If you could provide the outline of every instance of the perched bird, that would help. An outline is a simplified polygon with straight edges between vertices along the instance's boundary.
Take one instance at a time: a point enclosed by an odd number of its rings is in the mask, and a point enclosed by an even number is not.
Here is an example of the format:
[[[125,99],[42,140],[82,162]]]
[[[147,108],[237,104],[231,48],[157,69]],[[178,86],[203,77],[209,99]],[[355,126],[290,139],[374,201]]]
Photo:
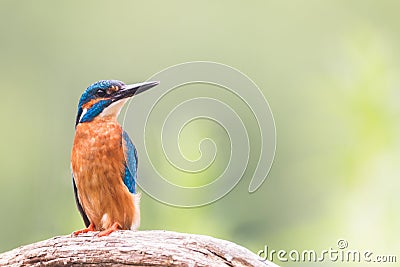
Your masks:
[[[135,93],[139,93],[156,86],[159,82],[146,82],[128,85],[116,80],[103,80],[90,85],[81,96],[78,107],[75,128],[75,134],[71,158],[71,166],[76,204],[87,228],[74,232],[75,235],[92,231],[101,231],[98,236],[105,236],[119,229],[125,230],[129,229],[136,230],[140,224],[139,196],[136,192],[136,181],[138,160],[135,146],[117,121],[118,116],[123,106]]]

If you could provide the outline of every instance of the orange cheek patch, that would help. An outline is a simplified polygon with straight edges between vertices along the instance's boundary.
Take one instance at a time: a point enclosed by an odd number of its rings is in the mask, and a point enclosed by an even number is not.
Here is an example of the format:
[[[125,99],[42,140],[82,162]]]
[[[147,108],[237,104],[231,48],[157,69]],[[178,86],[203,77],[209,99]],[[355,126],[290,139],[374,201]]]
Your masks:
[[[83,105],[82,106],[83,109],[89,109],[95,104],[102,100],[106,100],[106,98],[99,98],[91,100]]]

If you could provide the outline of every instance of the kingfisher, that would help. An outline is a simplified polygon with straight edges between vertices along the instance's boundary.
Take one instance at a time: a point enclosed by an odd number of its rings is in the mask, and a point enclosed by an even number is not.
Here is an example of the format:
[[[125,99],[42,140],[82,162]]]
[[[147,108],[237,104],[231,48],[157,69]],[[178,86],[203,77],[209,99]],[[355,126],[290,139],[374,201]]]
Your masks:
[[[140,223],[140,211],[139,206],[140,194],[136,192],[136,185],[138,158],[135,146],[128,135],[117,121],[117,117],[125,103],[134,95],[145,91],[159,84],[155,81],[138,83],[129,85],[117,80],[103,80],[90,85],[80,97],[75,126],[75,134],[71,157],[71,163],[73,186],[76,204],[85,224],[86,228],[74,232],[74,235],[95,231],[100,231],[97,236],[106,236],[117,230],[136,230]]]

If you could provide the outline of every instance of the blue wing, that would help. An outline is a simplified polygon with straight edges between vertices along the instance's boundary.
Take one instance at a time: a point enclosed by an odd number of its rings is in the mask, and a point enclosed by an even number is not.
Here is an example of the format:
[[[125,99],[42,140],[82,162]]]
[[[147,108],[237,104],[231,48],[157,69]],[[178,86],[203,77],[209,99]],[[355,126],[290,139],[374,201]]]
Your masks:
[[[90,222],[86,214],[83,209],[81,204],[79,200],[77,188],[75,182],[74,176],[72,172],[72,174],[73,187],[74,191],[75,199],[77,207],[82,217],[86,227],[88,227],[90,223]]]
[[[136,149],[134,145],[128,135],[124,130],[123,133],[123,137],[122,135],[125,145],[124,151],[125,153],[125,172],[123,180],[125,184],[131,193],[136,193],[136,185],[137,169],[137,165],[138,161]]]

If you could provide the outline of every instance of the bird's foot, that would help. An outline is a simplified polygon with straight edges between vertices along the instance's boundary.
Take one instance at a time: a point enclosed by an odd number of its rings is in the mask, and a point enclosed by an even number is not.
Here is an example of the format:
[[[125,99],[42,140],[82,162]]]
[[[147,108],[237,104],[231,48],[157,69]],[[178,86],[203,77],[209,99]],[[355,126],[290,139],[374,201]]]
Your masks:
[[[111,227],[102,231],[97,235],[100,237],[107,236],[111,234],[111,233],[120,229],[122,229],[121,225],[119,223],[115,222]]]
[[[73,232],[73,236],[74,234],[75,236],[80,234],[89,232],[93,232],[95,231],[95,227],[94,224],[90,223],[90,224],[87,228],[76,231]]]

